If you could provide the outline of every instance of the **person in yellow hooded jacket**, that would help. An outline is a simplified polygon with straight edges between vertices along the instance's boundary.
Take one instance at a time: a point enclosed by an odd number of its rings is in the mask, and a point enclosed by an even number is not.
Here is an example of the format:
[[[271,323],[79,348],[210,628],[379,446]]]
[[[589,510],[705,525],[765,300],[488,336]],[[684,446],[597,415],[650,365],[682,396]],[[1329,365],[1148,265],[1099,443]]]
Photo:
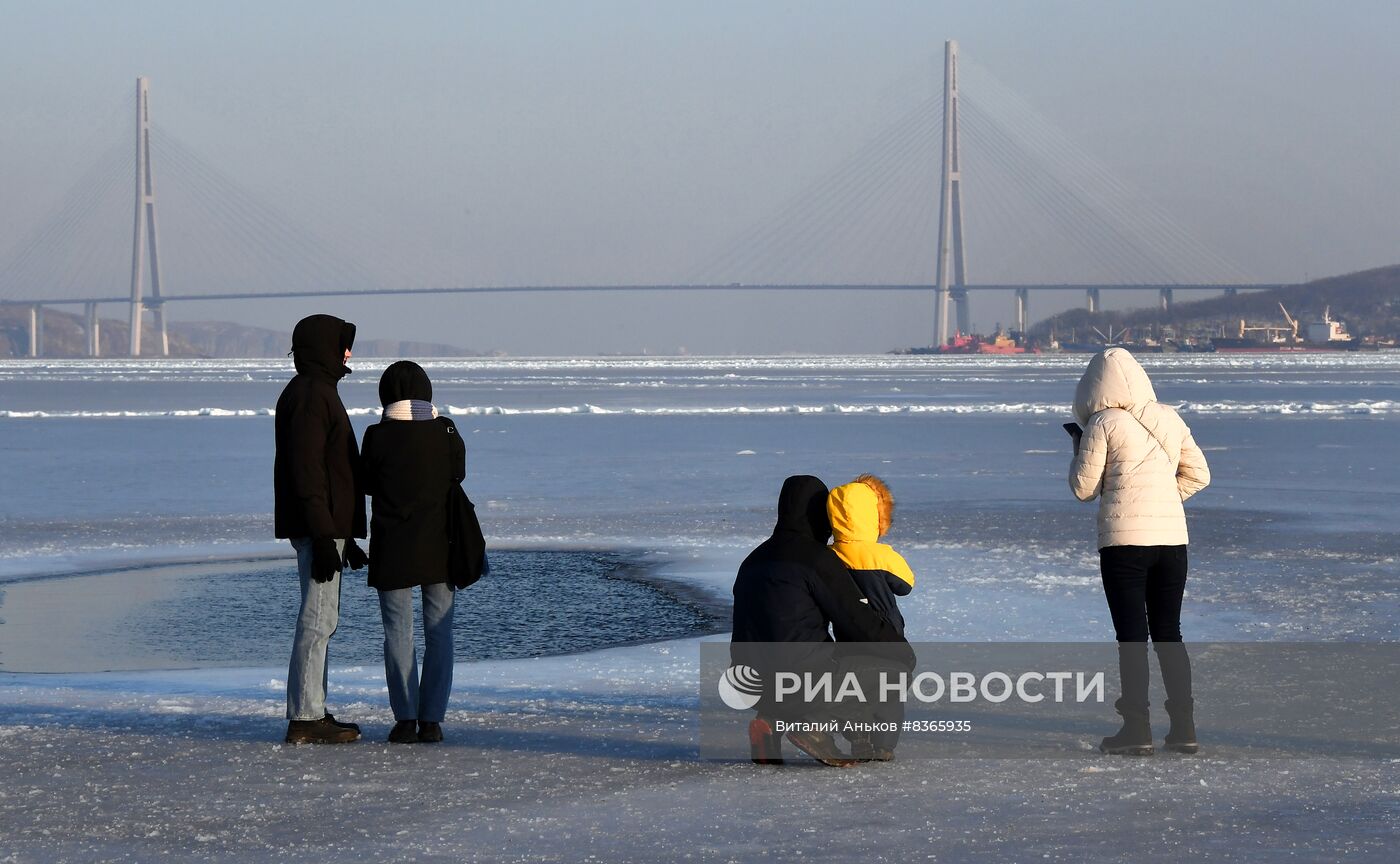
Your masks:
[[[914,587],[915,575],[903,557],[890,546],[879,541],[889,530],[892,522],[893,498],[887,486],[880,478],[868,474],[832,490],[827,503],[834,541],[831,548],[846,566],[869,605],[887,618],[900,634],[904,635],[905,623],[895,597],[908,595]]]
[[[904,635],[905,623],[895,598],[911,593],[915,582],[914,573],[903,557],[890,546],[879,541],[891,528],[894,501],[888,486],[878,477],[865,473],[852,482],[831,490],[826,503],[834,540],[831,548],[846,567],[868,605],[886,619],[900,635]],[[853,758],[886,761],[893,759],[904,714],[904,702],[884,698],[870,707],[869,721],[887,727],[893,731],[847,732]],[[898,666],[877,655],[857,660],[857,673],[877,682],[881,672],[899,672]]]

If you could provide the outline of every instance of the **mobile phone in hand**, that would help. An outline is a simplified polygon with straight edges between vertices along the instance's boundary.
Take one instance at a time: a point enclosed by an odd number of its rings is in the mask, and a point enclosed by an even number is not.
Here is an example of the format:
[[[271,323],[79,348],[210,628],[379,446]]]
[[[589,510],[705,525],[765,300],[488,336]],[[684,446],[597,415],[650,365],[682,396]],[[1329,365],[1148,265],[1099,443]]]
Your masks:
[[[1063,423],[1063,427],[1070,436],[1077,438],[1082,435],[1083,431],[1077,422]]]

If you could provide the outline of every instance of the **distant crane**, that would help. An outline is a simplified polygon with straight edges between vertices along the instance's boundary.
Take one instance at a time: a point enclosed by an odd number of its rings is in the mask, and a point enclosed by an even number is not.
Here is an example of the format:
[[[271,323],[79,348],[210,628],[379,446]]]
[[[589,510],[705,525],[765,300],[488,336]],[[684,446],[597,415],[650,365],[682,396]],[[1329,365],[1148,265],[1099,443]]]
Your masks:
[[[1294,318],[1280,301],[1278,305],[1288,326],[1284,327],[1279,327],[1267,325],[1259,326],[1248,326],[1244,319],[1240,319],[1238,336],[1242,339],[1249,338],[1248,334],[1253,333],[1262,334],[1262,341],[1267,344],[1296,343],[1300,341],[1298,320]]]
[[[1094,332],[1099,336],[1105,346],[1112,346],[1125,341],[1129,334],[1128,328],[1125,327],[1118,330],[1116,334],[1112,325],[1108,325],[1108,333],[1106,334],[1097,327],[1093,327]]]

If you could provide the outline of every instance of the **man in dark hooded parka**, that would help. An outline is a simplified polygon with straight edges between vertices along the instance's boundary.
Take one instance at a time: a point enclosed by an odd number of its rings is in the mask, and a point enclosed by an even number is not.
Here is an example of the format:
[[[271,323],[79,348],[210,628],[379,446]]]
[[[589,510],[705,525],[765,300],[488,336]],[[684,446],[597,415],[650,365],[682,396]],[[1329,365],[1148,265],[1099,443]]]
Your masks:
[[[338,722],[326,709],[328,641],[337,628],[342,569],[347,563],[353,570],[364,566],[365,556],[353,539],[366,537],[366,508],[359,476],[359,455],[354,432],[337,390],[337,382],[351,371],[347,366],[355,335],[355,325],[330,315],[313,315],[301,320],[294,329],[292,349],[297,375],[288,383],[277,402],[275,420],[276,450],[274,469],[276,538],[290,540],[297,554],[301,600],[287,682],[287,743],[346,743],[360,737],[356,724]]]

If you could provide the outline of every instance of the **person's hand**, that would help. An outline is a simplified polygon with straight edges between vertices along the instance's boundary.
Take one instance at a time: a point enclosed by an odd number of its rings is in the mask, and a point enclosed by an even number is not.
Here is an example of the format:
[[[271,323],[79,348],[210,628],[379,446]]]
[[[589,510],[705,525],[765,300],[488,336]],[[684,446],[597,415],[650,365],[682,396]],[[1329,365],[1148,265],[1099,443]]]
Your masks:
[[[345,565],[352,570],[359,570],[364,568],[368,564],[369,560],[368,556],[359,546],[353,538],[347,541],[344,554]]]
[[[1083,432],[1082,428],[1076,423],[1067,423],[1062,426],[1071,437],[1074,453],[1077,455],[1079,451]]]
[[[335,539],[326,539],[314,539],[312,547],[312,564],[311,571],[313,580],[319,583],[332,581],[341,570],[341,556],[337,549]]]

